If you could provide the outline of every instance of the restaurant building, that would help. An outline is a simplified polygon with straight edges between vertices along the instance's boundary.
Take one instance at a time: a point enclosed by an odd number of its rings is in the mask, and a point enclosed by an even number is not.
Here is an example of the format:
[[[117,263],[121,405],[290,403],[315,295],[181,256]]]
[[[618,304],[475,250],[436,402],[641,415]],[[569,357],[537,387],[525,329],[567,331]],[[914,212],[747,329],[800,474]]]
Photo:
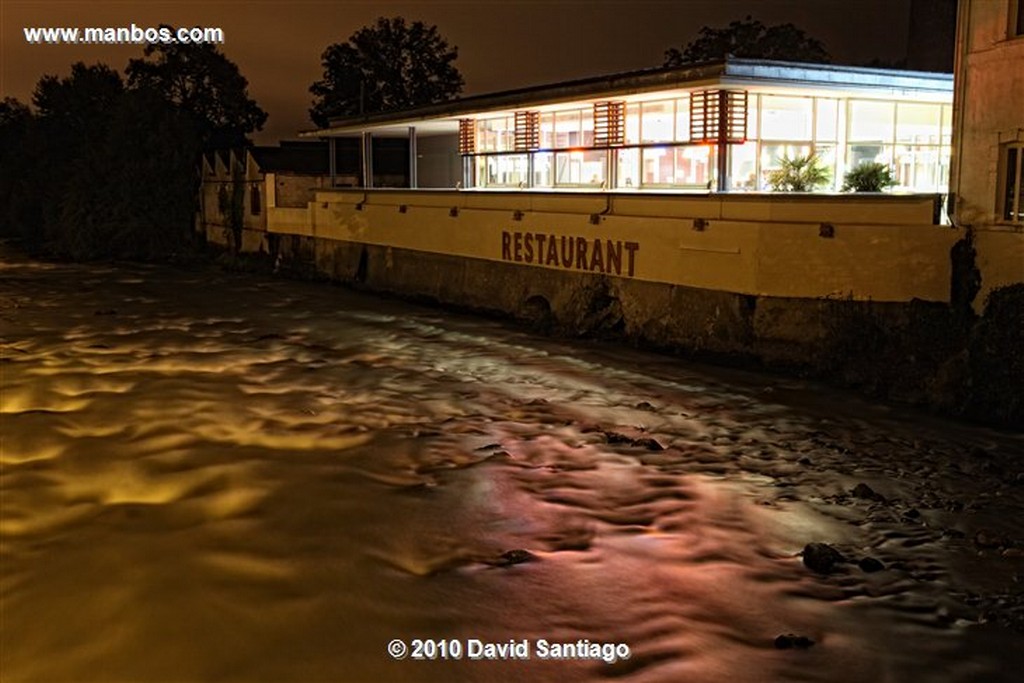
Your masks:
[[[952,136],[953,75],[949,74],[730,58],[723,61],[678,68],[659,68],[478,96],[406,111],[333,120],[329,129],[307,132],[308,137],[361,137],[366,160],[376,137],[405,137],[409,140],[410,187],[595,191],[757,192],[770,190],[769,175],[785,159],[815,154],[829,171],[830,180],[817,190],[840,191],[845,173],[865,162],[880,161],[894,170],[897,192],[947,192]],[[364,163],[365,187],[374,186],[372,164]]]

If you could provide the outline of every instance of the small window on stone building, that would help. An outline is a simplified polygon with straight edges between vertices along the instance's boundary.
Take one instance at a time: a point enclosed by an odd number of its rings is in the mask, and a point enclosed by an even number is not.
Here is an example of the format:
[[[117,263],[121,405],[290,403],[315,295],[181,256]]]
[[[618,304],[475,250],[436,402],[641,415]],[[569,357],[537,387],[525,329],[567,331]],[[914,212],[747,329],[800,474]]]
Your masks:
[[[1001,216],[1003,220],[1015,223],[1024,223],[1024,143],[1014,143],[1004,147],[1002,156],[1000,194]]]
[[[251,215],[259,215],[261,212],[261,196],[259,184],[251,184],[250,201],[250,211]]]
[[[1024,0],[1010,0],[1010,31],[1011,37],[1017,37],[1024,36]]]

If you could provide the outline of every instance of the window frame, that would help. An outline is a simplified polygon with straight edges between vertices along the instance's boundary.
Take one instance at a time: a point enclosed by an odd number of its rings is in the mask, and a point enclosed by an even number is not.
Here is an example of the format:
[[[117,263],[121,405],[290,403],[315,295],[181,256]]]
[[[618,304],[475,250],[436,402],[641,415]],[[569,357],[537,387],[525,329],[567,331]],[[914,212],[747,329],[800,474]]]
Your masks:
[[[1000,146],[999,170],[999,181],[997,185],[997,221],[1004,224],[1017,226],[1024,225],[1024,163],[1024,141],[1017,141],[1004,144]],[[1010,173],[1011,150],[1014,151],[1013,158],[1013,174]],[[1011,176],[1015,187],[1010,186]]]
[[[1024,0],[1009,0],[1008,7],[1007,37],[1011,40],[1024,38]]]

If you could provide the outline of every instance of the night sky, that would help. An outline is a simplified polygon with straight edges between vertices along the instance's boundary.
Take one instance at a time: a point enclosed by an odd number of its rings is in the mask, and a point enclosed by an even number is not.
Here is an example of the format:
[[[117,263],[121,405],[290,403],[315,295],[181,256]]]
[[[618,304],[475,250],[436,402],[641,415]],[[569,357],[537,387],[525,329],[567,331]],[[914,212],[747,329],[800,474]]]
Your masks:
[[[525,0],[368,2],[336,0],[282,2],[229,0],[105,2],[101,0],[61,1],[0,0],[0,93],[28,102],[38,78],[46,74],[66,75],[73,61],[103,62],[122,70],[130,57],[141,56],[141,46],[78,45],[74,46],[28,45],[22,27],[76,26],[93,27],[170,24],[176,26],[220,26],[226,33],[225,54],[237,63],[250,83],[250,93],[271,116],[256,141],[267,145],[311,126],[306,113],[311,99],[307,87],[321,76],[320,55],[327,44],[345,41],[354,31],[382,16],[399,16],[437,25],[442,35],[459,49],[458,67],[466,80],[465,94],[474,94],[661,65],[665,49],[690,42],[702,25],[720,26],[749,14],[767,24],[792,22],[824,42],[836,63],[862,63],[876,57],[892,61],[906,56],[909,0],[593,0],[531,1]]]

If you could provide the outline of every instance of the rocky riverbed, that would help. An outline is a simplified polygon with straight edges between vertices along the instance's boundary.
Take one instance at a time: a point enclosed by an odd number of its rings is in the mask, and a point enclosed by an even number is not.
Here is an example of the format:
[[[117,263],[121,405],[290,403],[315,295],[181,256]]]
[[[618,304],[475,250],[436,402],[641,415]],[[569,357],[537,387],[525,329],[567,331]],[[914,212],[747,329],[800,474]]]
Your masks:
[[[618,346],[551,340],[488,321],[320,286],[193,268],[39,263],[5,252],[0,263],[0,672],[4,681],[516,681],[527,680],[929,682],[1018,681],[1024,657],[1024,437],[925,417],[791,379],[699,366]],[[629,658],[544,658],[535,647],[540,639],[553,643],[623,644]],[[530,644],[526,658],[470,659],[469,642]],[[393,640],[445,642],[445,656],[395,659],[387,648]]]

